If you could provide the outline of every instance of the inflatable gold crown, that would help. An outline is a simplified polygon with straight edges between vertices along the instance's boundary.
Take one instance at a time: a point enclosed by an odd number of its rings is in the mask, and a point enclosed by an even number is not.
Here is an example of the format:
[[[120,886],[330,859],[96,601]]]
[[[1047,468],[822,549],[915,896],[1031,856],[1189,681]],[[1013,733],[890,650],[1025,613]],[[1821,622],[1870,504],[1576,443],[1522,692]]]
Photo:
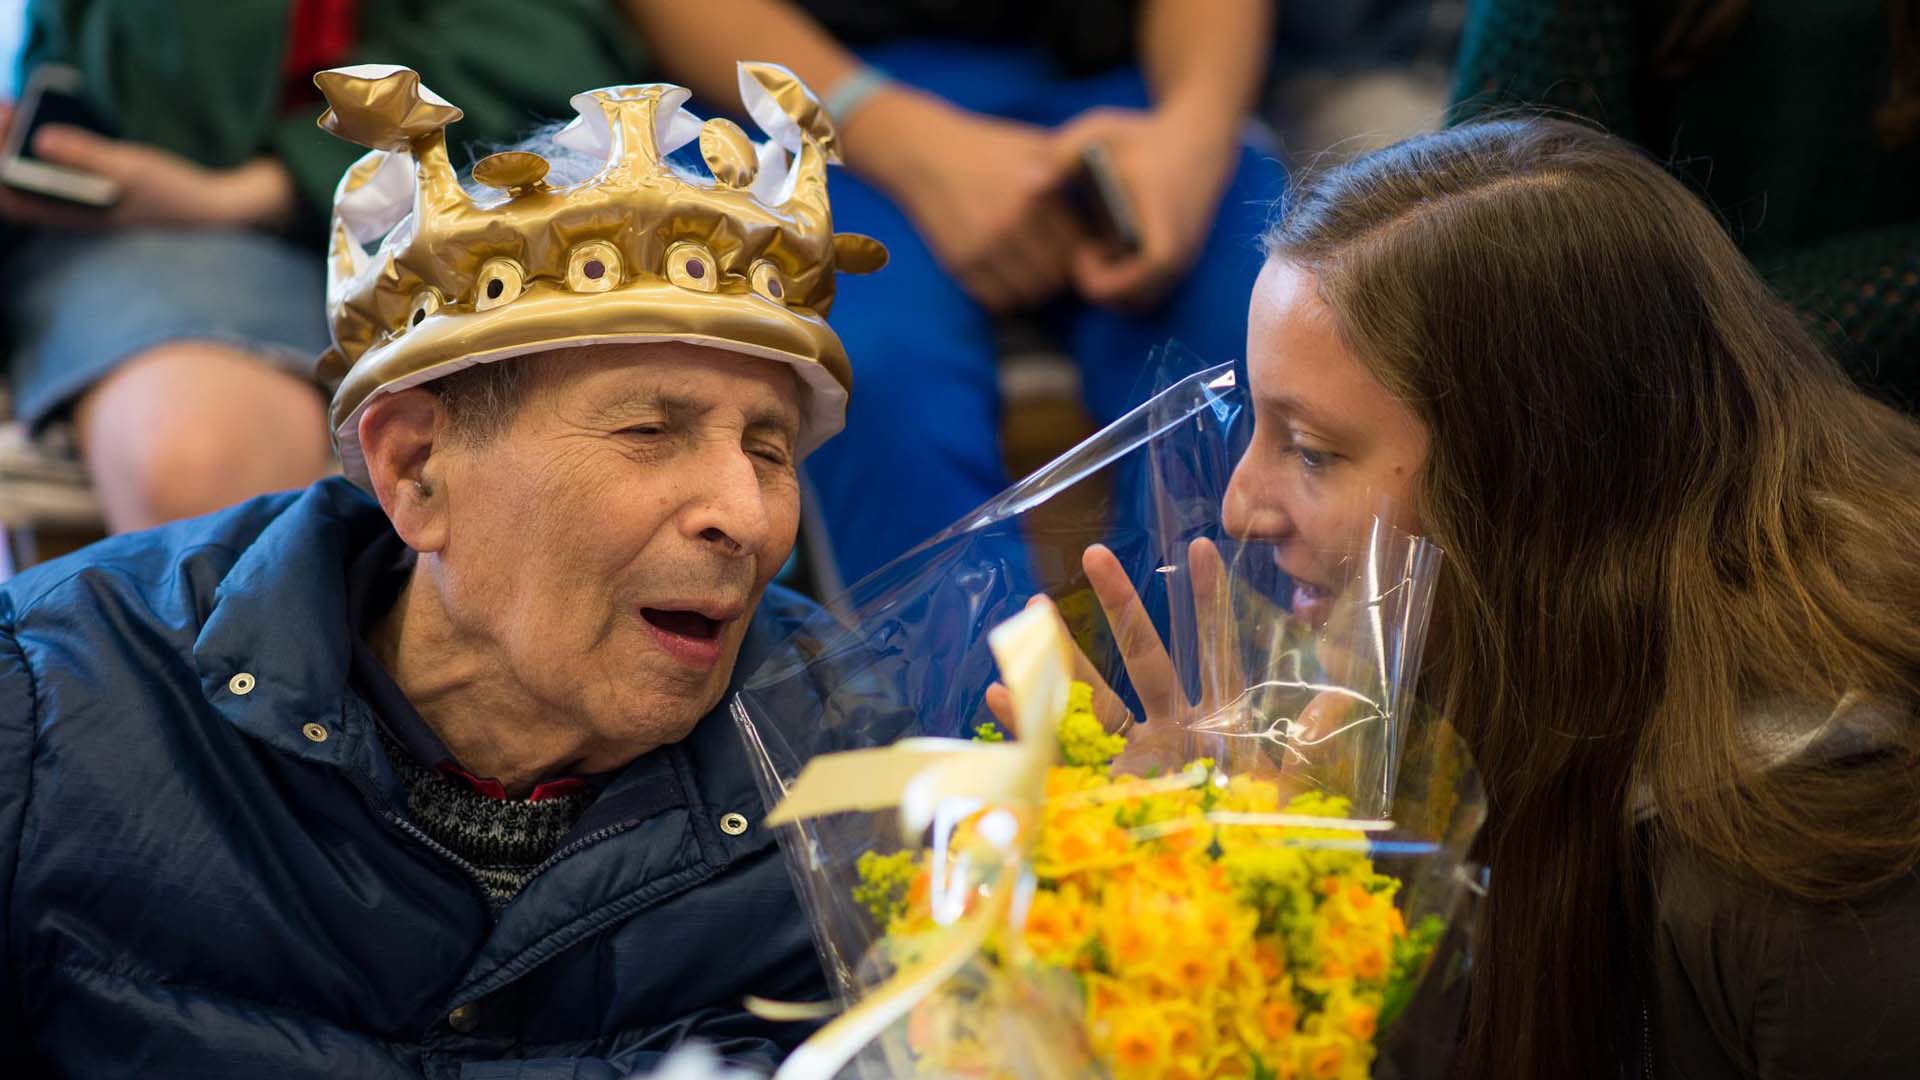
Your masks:
[[[334,345],[321,358],[320,375],[339,382],[329,416],[348,476],[368,482],[356,432],[361,412],[378,395],[425,383],[479,363],[572,346],[611,343],[685,342],[792,364],[806,396],[801,454],[841,429],[852,376],[843,346],[826,323],[838,271],[866,274],[884,265],[886,250],[870,237],[832,232],[825,168],[839,159],[834,130],[819,102],[791,72],[772,63],[740,65],[742,104],[769,139],[759,145],[724,117],[702,120],[682,110],[690,91],[671,85],[609,87],[574,96],[577,118],[553,136],[558,149],[598,165],[589,179],[550,185],[551,162],[535,153],[508,150],[479,160],[471,172],[480,197],[464,190],[449,160],[444,131],[463,114],[402,67],[367,65],[321,72],[315,80],[330,105],[319,121],[324,130],[372,149],[344,177],[337,190],[328,264],[328,307]],[[667,157],[696,139],[711,178],[672,167]]]

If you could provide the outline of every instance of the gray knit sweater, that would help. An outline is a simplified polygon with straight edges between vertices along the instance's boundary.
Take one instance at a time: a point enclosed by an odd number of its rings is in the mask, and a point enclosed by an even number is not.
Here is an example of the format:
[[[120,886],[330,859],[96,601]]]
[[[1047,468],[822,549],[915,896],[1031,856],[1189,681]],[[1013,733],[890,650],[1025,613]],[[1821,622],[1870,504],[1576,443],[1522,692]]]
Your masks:
[[[414,760],[398,742],[382,731],[382,742],[405,787],[409,813],[414,823],[468,865],[482,887],[489,909],[495,918],[560,847],[573,825],[598,794],[592,789],[539,799],[501,799],[482,794],[462,779],[430,768]]]

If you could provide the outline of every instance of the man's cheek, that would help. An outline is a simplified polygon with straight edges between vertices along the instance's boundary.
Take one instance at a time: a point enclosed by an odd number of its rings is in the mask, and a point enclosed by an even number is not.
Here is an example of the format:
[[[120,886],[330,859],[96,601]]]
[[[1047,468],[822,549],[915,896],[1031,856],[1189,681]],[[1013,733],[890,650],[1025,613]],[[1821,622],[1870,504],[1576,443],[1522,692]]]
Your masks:
[[[784,510],[773,528],[769,530],[769,540],[759,555],[759,564],[756,568],[759,587],[764,588],[786,563],[797,543],[799,523],[797,499],[789,511]]]

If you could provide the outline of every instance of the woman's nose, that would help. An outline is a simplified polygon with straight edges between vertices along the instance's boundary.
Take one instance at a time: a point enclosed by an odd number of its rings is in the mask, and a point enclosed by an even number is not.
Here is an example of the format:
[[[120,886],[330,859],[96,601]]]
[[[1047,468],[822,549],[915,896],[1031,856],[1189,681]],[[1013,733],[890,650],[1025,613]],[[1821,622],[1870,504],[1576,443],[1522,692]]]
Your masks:
[[[1292,530],[1291,519],[1282,505],[1281,479],[1261,467],[1259,459],[1249,452],[1234,469],[1223,502],[1223,522],[1228,534],[1240,539],[1273,541],[1285,538]]]

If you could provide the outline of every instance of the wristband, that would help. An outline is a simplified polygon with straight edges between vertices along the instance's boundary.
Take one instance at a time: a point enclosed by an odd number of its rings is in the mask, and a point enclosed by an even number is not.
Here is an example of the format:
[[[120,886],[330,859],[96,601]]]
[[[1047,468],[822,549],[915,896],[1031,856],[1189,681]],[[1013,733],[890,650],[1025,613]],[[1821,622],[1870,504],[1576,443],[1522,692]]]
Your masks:
[[[882,70],[867,64],[841,80],[823,101],[823,108],[836,126],[843,128],[862,105],[876,92],[891,84],[893,80]]]

